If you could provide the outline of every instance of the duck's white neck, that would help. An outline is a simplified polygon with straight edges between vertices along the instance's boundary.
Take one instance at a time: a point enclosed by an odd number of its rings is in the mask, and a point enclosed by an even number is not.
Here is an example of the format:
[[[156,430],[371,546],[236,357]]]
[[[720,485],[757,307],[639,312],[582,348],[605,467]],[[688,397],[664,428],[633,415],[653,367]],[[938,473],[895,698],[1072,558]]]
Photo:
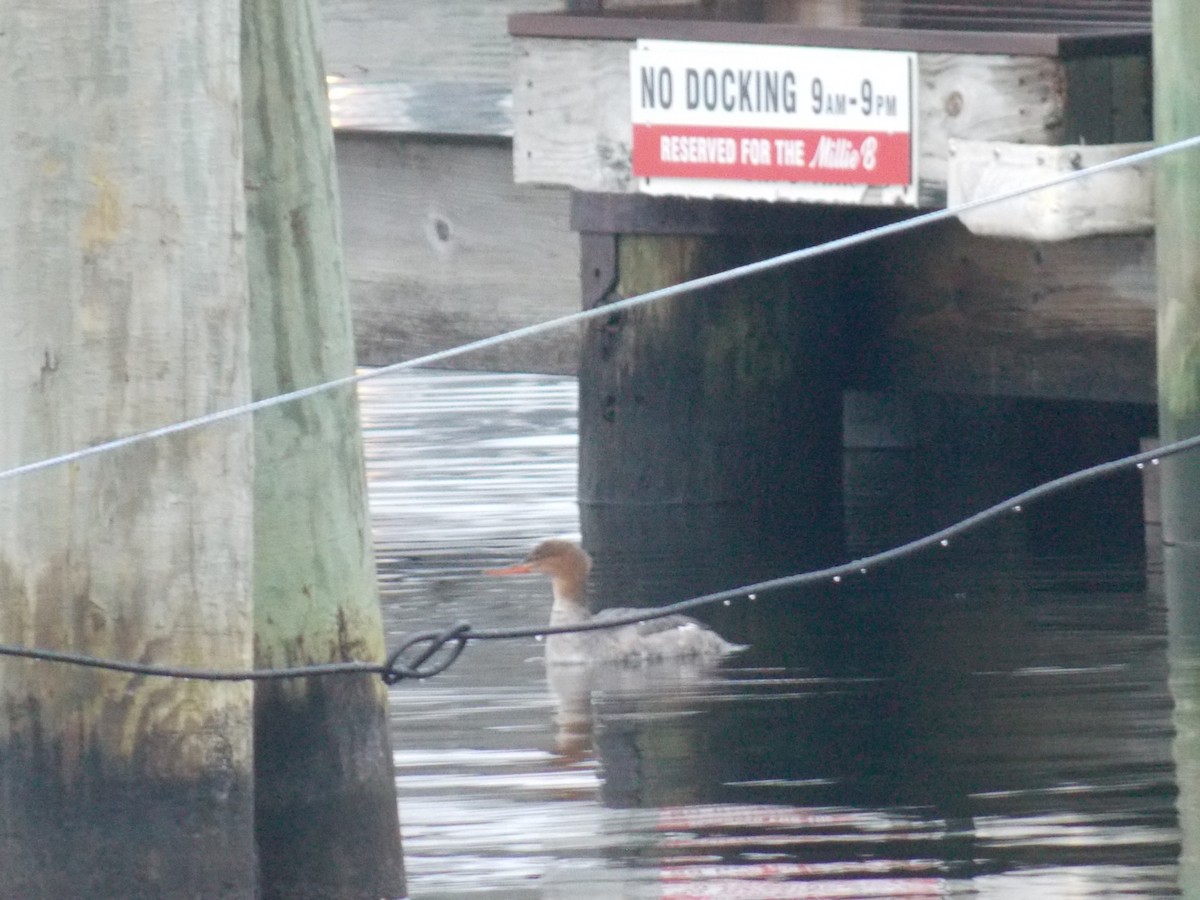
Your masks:
[[[590,618],[587,604],[584,579],[578,576],[560,576],[552,578],[553,603],[551,614],[551,625],[576,623]]]

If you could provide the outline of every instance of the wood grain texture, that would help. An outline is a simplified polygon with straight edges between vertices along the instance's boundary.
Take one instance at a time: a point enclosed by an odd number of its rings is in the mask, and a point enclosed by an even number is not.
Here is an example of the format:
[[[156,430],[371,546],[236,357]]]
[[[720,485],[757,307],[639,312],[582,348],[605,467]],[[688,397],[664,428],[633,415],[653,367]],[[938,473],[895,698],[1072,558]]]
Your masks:
[[[177,8],[148,0],[117,0],[102,4],[6,3],[0,10],[0,115],[8,136],[0,146],[0,311],[1,469],[243,403],[249,398],[239,58],[239,2],[221,0]],[[0,895],[17,897],[114,896],[255,896],[250,686],[136,677],[68,666],[9,660],[0,664],[0,783],[4,784],[0,854]],[[0,484],[0,641],[147,663],[241,670],[253,661],[250,613],[251,423],[242,418]]]
[[[509,13],[546,8],[551,4],[535,0],[327,0],[322,5],[325,68],[331,79],[330,96],[335,128],[398,133],[490,136],[511,135],[512,41],[506,28]]]
[[[346,78],[390,79],[414,84],[428,81],[511,85],[511,42],[507,29],[507,17],[514,12],[551,9],[557,4],[540,0],[324,0],[322,7],[324,30],[323,50],[327,72]]]
[[[344,131],[467,136],[510,137],[513,131],[512,118],[511,87],[506,84],[444,82],[354,81],[341,79],[329,85],[329,104],[334,128]]]
[[[632,131],[629,92],[629,54],[634,42],[612,41],[568,41],[528,38],[517,41],[514,104],[513,172],[515,182],[568,186],[580,190],[617,193],[633,192],[637,187],[631,172]]]
[[[1111,60],[1065,61],[1050,57],[923,53],[918,56],[917,115],[918,167],[921,206],[944,206],[950,139],[992,140],[1019,143],[1062,144],[1070,131],[1074,140],[1089,143],[1109,142],[1119,129],[1127,140],[1148,139],[1144,116],[1137,113],[1137,66],[1124,57],[1118,78]],[[519,183],[556,184],[587,191],[632,192],[640,189],[629,168],[632,137],[629,102],[629,41],[565,40],[529,37],[517,39],[516,86],[514,92],[514,178]],[[1088,117],[1076,113],[1071,87],[1077,91],[1084,107],[1102,95],[1101,111]],[[891,203],[886,197],[868,191],[862,205]]]
[[[1150,233],[1154,227],[1154,163],[1142,163],[1104,171],[1055,187],[1038,190],[1003,202],[989,204],[961,214],[959,218],[974,234],[1039,241],[1058,241],[1099,234]],[[1054,146],[1000,142],[952,141],[947,203],[954,206],[1034,186],[1077,170],[1113,161],[1150,148],[1149,143]]]
[[[1158,389],[1160,437],[1165,443],[1200,433],[1200,257],[1197,252],[1200,229],[1200,169],[1195,151],[1168,156],[1159,163],[1156,196],[1158,220]],[[1200,133],[1200,61],[1195,52],[1194,38],[1200,25],[1200,5],[1181,2],[1155,2],[1154,49],[1156,87],[1154,113],[1156,137],[1165,143]],[[1193,453],[1163,461],[1163,540],[1180,548],[1168,572],[1168,594],[1190,621],[1196,607],[1191,570],[1195,547],[1200,543],[1200,459]],[[1189,726],[1188,759],[1194,760],[1195,737]],[[1196,858],[1189,857],[1187,878],[1196,875]],[[1190,824],[1195,823],[1194,793],[1189,806]],[[1194,775],[1185,782],[1191,791],[1196,786]]]
[[[950,138],[958,138],[1048,144],[1060,143],[1067,102],[1062,61],[1040,57],[1009,57],[990,55],[923,54],[919,55],[918,162],[923,205],[944,205]]]
[[[322,77],[317,0],[242,0],[242,58],[247,196],[247,250],[251,305],[251,378],[254,398],[268,397],[353,374],[355,355],[342,253],[333,137]],[[322,393],[254,415],[254,646],[256,667],[266,668],[384,658],[385,653],[368,511],[357,393],[352,387]],[[255,687],[255,833],[264,900],[402,896],[406,893],[389,737],[386,688],[377,678],[299,679]]]
[[[801,265],[615,313],[587,324],[581,365],[579,417],[580,444],[579,495],[583,536],[589,547],[602,548],[636,537],[644,559],[675,558],[690,549],[700,560],[722,560],[726,579],[737,555],[783,551],[799,567],[824,553],[834,556],[840,532],[840,402],[838,325],[843,308],[831,300],[836,277],[832,268]],[[617,237],[617,296],[631,296],[766,256],[788,240],[781,234],[745,236],[625,235]],[[660,603],[664,598],[647,596],[647,580],[618,576],[606,586],[625,602]]]
[[[375,366],[416,356],[578,310],[580,292],[578,239],[569,226],[566,192],[512,185],[510,148],[506,142],[463,144],[392,136],[340,134],[337,143],[345,232],[346,263],[350,282],[359,362]],[[566,329],[457,359],[447,364],[457,367],[517,371],[575,373],[578,356],[578,331]]]
[[[880,287],[891,378],[917,390],[1152,404],[1154,397],[1154,239],[1149,236],[1105,236],[1048,244],[974,237],[957,223],[947,223],[886,246],[875,259],[873,277]]]

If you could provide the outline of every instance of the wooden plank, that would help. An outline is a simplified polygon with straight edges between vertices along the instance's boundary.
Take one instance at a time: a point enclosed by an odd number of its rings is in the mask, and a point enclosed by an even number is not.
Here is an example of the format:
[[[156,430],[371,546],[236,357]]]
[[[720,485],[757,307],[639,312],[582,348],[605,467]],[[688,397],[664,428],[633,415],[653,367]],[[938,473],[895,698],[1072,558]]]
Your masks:
[[[517,182],[566,185],[584,191],[627,193],[640,189],[630,170],[629,54],[633,41],[518,39],[515,97],[514,175]],[[919,54],[918,131],[921,205],[936,206],[945,202],[949,141],[954,138],[1050,144],[1063,143],[1070,108],[1068,63],[1047,57],[952,54]],[[1109,118],[1097,117],[1083,136],[1089,143],[1102,142],[1113,133],[1114,101],[1104,104]],[[885,192],[867,192],[862,205],[888,205]]]
[[[511,137],[513,129],[510,86],[485,83],[371,81],[333,80],[328,87],[330,111],[334,128],[339,130],[390,133],[415,133],[429,135]]]
[[[490,136],[511,135],[512,47],[506,24],[510,12],[547,7],[545,0],[415,0],[323,0],[324,58],[331,83],[330,98],[335,128],[384,132]]]
[[[1106,171],[1050,189],[1044,189],[997,204],[990,204],[958,217],[976,235],[1039,241],[1058,241],[1099,234],[1150,233],[1154,227],[1154,167],[1150,162]],[[1149,148],[1149,143],[1052,146],[979,141],[952,141],[947,200],[952,206],[1038,184],[1076,170],[1115,160]]]
[[[865,25],[861,0],[846,0],[816,4],[802,0],[765,0],[763,13],[767,22],[785,22],[812,27],[844,27]]]
[[[506,26],[508,15],[524,10],[547,9],[547,0],[398,0],[323,0],[325,71],[346,79],[391,80],[414,84],[429,82],[507,85],[511,84],[511,45]]]
[[[1040,244],[975,237],[957,223],[945,223],[879,246],[874,264],[863,264],[870,273],[866,289],[876,291],[887,324],[881,345],[890,359],[884,367],[896,383],[917,390],[1118,402],[1154,403],[1155,292],[1154,239],[1150,236],[1101,236],[1054,244]]]
[[[867,10],[879,7],[900,8],[905,26],[929,29],[963,27],[993,30],[1070,30],[1131,26],[1145,29],[1149,27],[1151,0],[1054,0],[1053,4],[1042,0],[1008,0],[998,3],[993,0],[950,0],[946,2],[929,2],[925,0],[862,0]]]
[[[344,224],[344,242],[360,364],[375,365],[398,361],[574,311],[579,307],[579,248],[568,222],[567,192],[513,186],[511,178],[511,152],[507,143],[448,143],[396,136],[339,134],[337,144]],[[575,373],[578,355],[578,330],[567,329],[458,359],[445,365],[496,370]]]
[[[783,22],[717,21],[700,17],[702,8],[668,7],[655,10],[651,19],[641,15],[584,16],[555,13],[516,13],[509,18],[509,33],[518,38],[536,37],[581,40],[634,40],[641,38],[837,47],[941,53],[970,53],[1044,56],[1065,59],[1083,56],[1149,53],[1149,29],[1132,27],[1076,31],[999,31],[870,27],[817,27]]]
[[[635,44],[629,41],[556,40],[531,38],[517,40],[514,97],[515,131],[513,149],[513,179],[518,183],[558,184],[586,191],[624,193],[636,190],[631,171],[632,130],[629,91],[629,53]]]
[[[948,168],[950,139],[999,140],[1045,144],[1059,143],[1067,106],[1063,61],[1039,56],[1012,57],[991,55],[923,54],[919,55],[918,117],[918,164],[922,206],[944,205]]]
[[[1150,28],[1152,0],[1056,0],[1049,4],[1042,0],[1008,0],[1000,4],[992,0],[797,0],[611,0],[571,0],[566,7],[573,12],[599,12],[643,15],[662,14],[663,7],[684,7],[697,18],[726,21],[794,21],[808,19],[820,22],[856,17],[864,24],[924,29],[965,27],[975,30],[1035,30],[1068,31],[1120,27]]]

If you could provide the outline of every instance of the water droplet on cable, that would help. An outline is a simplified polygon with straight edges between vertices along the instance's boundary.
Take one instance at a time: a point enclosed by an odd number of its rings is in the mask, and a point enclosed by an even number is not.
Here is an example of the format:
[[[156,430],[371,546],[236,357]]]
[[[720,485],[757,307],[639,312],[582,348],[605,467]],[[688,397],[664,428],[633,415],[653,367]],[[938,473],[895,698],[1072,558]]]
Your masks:
[[[727,599],[723,601],[723,606],[728,607],[731,605],[731,600]]]
[[[540,643],[544,640],[544,636],[540,634],[536,635],[535,636],[535,641]]]
[[[1144,463],[1137,463],[1136,468],[1142,471],[1145,467]]]
[[[757,595],[755,593],[751,593],[747,596],[750,601],[754,601],[757,599]]]
[[[1019,504],[1012,506],[1012,512],[1017,513],[1022,512],[1023,507]]]
[[[943,547],[948,547],[949,543],[949,539],[941,539],[939,544]]]
[[[866,567],[862,567],[858,570],[860,574],[865,575],[868,573],[868,569]]]
[[[1156,458],[1151,460],[1151,464],[1152,466],[1156,466],[1160,465],[1160,460]]]

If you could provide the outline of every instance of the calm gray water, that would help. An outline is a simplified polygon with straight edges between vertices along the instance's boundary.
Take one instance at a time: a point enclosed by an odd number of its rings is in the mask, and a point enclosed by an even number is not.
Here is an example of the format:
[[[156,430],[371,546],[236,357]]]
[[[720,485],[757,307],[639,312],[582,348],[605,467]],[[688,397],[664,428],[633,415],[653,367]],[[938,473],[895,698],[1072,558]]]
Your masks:
[[[537,641],[473,643],[454,668],[428,682],[396,686],[391,693],[394,750],[409,886],[413,898],[1021,898],[1163,897],[1177,895],[1178,832],[1164,604],[1146,584],[1136,553],[1125,563],[1057,553],[1038,530],[1015,520],[927,558],[824,590],[767,595],[712,614],[726,636],[755,646],[716,674],[667,667],[602,672],[546,671]],[[405,632],[465,619],[480,627],[543,623],[549,611],[548,586],[534,579],[488,579],[480,571],[520,556],[541,537],[578,535],[575,489],[575,382],[566,378],[421,372],[368,381],[361,386],[372,506],[389,643]],[[634,546],[606,565],[641,565],[669,601],[672,581],[692,589],[695,565],[685,560],[639,560]]]

